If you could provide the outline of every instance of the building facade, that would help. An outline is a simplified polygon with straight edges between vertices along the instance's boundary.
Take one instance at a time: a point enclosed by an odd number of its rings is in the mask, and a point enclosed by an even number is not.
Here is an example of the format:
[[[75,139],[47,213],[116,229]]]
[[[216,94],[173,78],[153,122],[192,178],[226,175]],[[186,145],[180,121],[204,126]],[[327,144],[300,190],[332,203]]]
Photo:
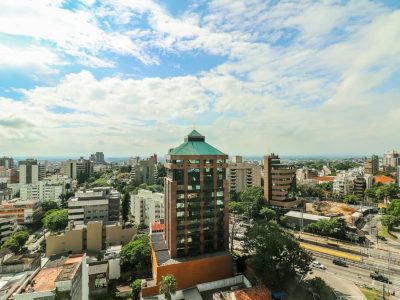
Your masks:
[[[139,160],[137,164],[132,165],[130,176],[131,180],[133,180],[139,183],[145,183],[151,185],[155,184],[157,177],[158,179],[157,160],[157,156],[158,155],[154,154],[152,156],[147,159],[143,160]]]
[[[118,221],[120,213],[120,194],[115,190],[113,190],[109,187],[96,187],[89,191],[81,191],[76,193],[74,197],[68,200],[68,220],[73,221],[77,224],[84,224],[90,221],[102,221],[106,222],[111,221]]]
[[[30,184],[20,185],[20,199],[23,201],[31,200],[44,201],[59,201],[59,196],[65,192],[65,184],[61,183],[53,183],[46,181],[39,181],[39,184]]]
[[[383,160],[383,171],[388,172],[395,172],[397,167],[397,158],[399,157],[399,153],[394,150],[390,151],[388,151],[384,153]]]
[[[23,161],[19,161],[19,183],[22,184],[36,184],[45,177],[46,173],[44,165],[38,163],[37,160],[32,159],[28,159]]]
[[[0,157],[0,167],[4,167],[6,169],[10,169],[14,168],[14,162],[13,158],[9,157],[7,157],[3,156],[5,157]]]
[[[132,194],[131,197],[131,214],[133,217],[136,224],[144,225],[149,227],[152,223],[157,222],[164,222],[164,193],[153,193],[152,191],[140,189],[136,195]]]
[[[227,177],[229,184],[229,191],[238,193],[250,187],[261,186],[261,175],[262,169],[260,165],[254,163],[248,162],[243,162],[242,156],[236,156],[232,158],[232,162],[228,163],[227,173]]]
[[[0,206],[0,218],[9,218],[17,220],[18,225],[31,224],[40,221],[42,216],[42,212],[41,203],[37,201],[22,201],[18,200],[12,200],[8,202],[3,202]]]
[[[300,200],[296,200],[296,199],[293,193],[296,188],[296,169],[291,166],[281,163],[279,156],[272,153],[271,155],[264,156],[264,197],[269,205],[288,208],[296,206],[300,204]]]
[[[64,175],[67,176],[72,179],[79,179],[80,176],[89,177],[93,172],[93,163],[89,160],[87,160],[82,157],[81,158],[77,160],[73,160],[69,159],[69,160],[63,162],[62,168],[63,172]]]
[[[371,158],[367,159],[364,163],[364,172],[365,174],[376,175],[376,174],[379,170],[379,158],[377,155],[373,155]]]
[[[18,226],[17,222],[15,218],[0,218],[0,242],[3,243],[6,239],[7,241],[8,237],[15,233],[18,228]]]

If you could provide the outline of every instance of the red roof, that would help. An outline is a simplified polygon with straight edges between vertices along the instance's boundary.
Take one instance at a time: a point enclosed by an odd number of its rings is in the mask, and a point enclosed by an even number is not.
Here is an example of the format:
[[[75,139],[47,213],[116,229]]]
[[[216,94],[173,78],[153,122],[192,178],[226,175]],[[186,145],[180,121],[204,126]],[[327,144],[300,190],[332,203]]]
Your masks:
[[[159,232],[164,231],[164,224],[162,224],[158,222],[155,222],[151,224],[151,231],[154,232]]]
[[[315,179],[321,182],[333,182],[334,180],[334,176],[324,176],[320,177],[316,177],[312,179]]]
[[[268,289],[264,286],[258,286],[246,289],[237,291],[234,293],[235,295],[236,300],[272,300],[271,295]]]
[[[376,175],[378,176],[373,176],[373,180],[375,183],[390,184],[395,183],[395,179],[392,178],[388,176],[384,175]]]

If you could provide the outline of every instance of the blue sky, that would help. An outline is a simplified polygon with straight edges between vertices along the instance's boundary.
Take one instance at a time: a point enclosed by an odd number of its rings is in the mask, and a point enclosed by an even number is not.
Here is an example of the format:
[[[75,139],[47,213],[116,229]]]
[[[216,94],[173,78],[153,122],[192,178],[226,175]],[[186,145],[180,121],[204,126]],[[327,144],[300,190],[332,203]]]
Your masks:
[[[86,155],[95,151],[103,151],[110,156],[146,155],[155,152],[161,154],[181,142],[184,135],[194,127],[207,136],[210,142],[229,154],[262,154],[272,151],[288,155],[379,153],[391,148],[400,149],[400,143],[394,137],[400,131],[400,1],[267,1],[263,0],[235,1],[224,0],[202,1],[145,1],[89,0],[81,1],[45,0],[36,2],[3,0],[0,6],[0,155]]]

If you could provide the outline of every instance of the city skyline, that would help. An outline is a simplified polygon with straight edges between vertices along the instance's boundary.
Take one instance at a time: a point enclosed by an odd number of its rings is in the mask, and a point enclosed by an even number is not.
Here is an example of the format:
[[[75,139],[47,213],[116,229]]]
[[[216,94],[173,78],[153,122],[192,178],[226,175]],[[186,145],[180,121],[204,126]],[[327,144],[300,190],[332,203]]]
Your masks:
[[[180,138],[195,128],[224,152],[246,156],[275,152],[283,155],[361,155],[380,154],[389,149],[400,149],[400,143],[392,138],[400,131],[400,26],[400,3],[396,1],[335,1],[315,4],[309,1],[266,3],[262,1],[243,2],[220,1],[201,2],[181,1],[109,1],[44,1],[39,3],[19,1],[2,1],[0,7],[0,155],[23,156],[85,156],[99,150],[111,156],[130,156],[136,154],[167,153],[169,145],[178,143]]]

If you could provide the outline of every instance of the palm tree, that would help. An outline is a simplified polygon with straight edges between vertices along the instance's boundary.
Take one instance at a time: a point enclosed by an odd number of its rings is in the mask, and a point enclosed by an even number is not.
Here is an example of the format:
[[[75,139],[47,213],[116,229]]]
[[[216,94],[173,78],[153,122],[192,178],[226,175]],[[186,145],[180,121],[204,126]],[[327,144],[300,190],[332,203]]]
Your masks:
[[[164,294],[164,295],[167,300],[171,300],[173,294],[175,294],[176,290],[176,280],[174,276],[172,275],[165,275],[167,276],[163,276],[160,284],[160,288],[159,290],[160,294]]]

